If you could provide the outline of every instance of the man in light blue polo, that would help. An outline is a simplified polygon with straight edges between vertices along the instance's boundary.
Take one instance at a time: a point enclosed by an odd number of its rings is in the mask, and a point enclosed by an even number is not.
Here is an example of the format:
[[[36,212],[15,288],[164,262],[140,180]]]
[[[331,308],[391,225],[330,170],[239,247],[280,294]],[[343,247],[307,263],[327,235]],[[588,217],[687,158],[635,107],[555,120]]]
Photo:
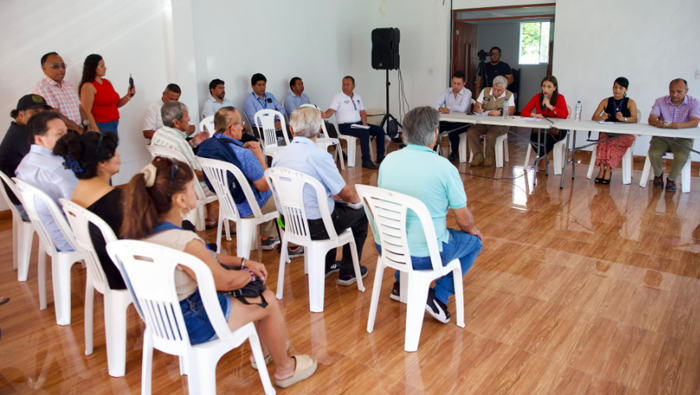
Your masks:
[[[284,102],[284,107],[286,114],[290,115],[296,109],[302,105],[306,104],[310,104],[310,100],[307,95],[304,94],[304,85],[302,80],[298,77],[293,77],[290,82],[291,93],[287,97]]]
[[[214,115],[219,108],[224,107],[233,107],[233,102],[225,97],[225,84],[223,80],[215,79],[209,83],[210,96],[205,103],[202,112],[202,119]]]
[[[257,73],[251,77],[251,84],[253,92],[244,100],[244,110],[252,127],[255,127],[255,121],[254,117],[257,112],[263,110],[275,110],[279,112],[284,116],[286,115],[285,110],[277,100],[274,95],[266,91],[266,85],[267,79],[263,74]],[[281,130],[281,125],[279,120],[275,120],[275,127],[277,130]]]
[[[292,169],[313,177],[321,183],[325,190],[335,232],[340,233],[351,227],[357,250],[358,258],[361,262],[361,256],[368,229],[368,222],[359,197],[355,189],[347,186],[336,166],[331,154],[319,148],[316,144],[317,136],[321,129],[321,111],[315,108],[303,107],[295,110],[290,117],[290,125],[294,138],[290,145],[277,152],[273,158],[272,166]],[[350,244],[346,244],[343,248],[342,262],[335,262],[336,250],[330,250],[326,256],[326,276],[339,271],[338,285],[349,286],[356,282]],[[308,221],[310,235],[312,240],[323,240],[329,238],[322,219],[316,194],[307,186],[304,195],[304,204]],[[335,204],[334,195],[343,200],[347,204]],[[367,268],[361,265],[361,272],[363,279],[367,274]]]
[[[462,180],[456,167],[432,150],[439,133],[439,112],[431,107],[417,107],[405,115],[403,122],[403,137],[406,147],[387,156],[379,168],[378,187],[415,197],[425,204],[432,218],[438,241],[443,266],[455,259],[459,259],[463,275],[471,268],[482,247],[481,234],[474,224],[474,219],[466,204],[467,198]],[[414,269],[421,270],[432,268],[424,233],[420,222],[416,215],[409,212],[407,216],[407,239]],[[449,322],[450,316],[446,306],[450,296],[455,294],[452,272],[436,281],[434,289],[430,289],[426,307],[426,311],[439,321],[445,323]],[[453,210],[455,218],[460,230],[446,228],[446,219],[449,209]],[[390,298],[399,301],[399,272]],[[375,235],[375,243],[381,255],[380,238]]]

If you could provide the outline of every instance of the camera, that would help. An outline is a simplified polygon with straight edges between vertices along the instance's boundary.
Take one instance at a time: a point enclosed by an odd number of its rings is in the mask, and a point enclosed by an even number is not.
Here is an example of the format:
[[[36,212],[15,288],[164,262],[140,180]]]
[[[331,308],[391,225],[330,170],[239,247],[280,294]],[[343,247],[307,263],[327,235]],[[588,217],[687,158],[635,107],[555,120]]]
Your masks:
[[[491,52],[485,52],[484,50],[480,50],[477,55],[478,55],[480,61],[484,61],[487,56],[491,56],[494,54]]]

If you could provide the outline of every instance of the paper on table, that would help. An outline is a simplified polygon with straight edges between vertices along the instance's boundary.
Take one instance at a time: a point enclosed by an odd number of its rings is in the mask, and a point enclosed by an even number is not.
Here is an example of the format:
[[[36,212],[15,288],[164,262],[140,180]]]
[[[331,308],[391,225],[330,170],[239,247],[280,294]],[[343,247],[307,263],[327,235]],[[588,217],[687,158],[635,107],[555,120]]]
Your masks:
[[[616,123],[613,122],[605,121],[598,121],[599,124],[608,124],[612,125]]]
[[[369,126],[365,126],[360,124],[353,124],[352,123],[351,128],[368,129],[369,129]]]
[[[542,120],[541,118],[526,117],[522,116],[520,120],[527,121],[534,121],[538,122]]]
[[[481,116],[486,116],[489,114],[487,113],[489,112],[485,111],[481,113],[476,113],[475,111],[474,115]]]

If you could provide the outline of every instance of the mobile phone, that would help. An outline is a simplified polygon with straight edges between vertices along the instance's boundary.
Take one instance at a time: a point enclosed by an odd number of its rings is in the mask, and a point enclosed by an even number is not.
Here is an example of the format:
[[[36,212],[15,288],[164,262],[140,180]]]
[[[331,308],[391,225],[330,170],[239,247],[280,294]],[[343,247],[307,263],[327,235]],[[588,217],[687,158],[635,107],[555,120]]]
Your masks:
[[[129,82],[129,90],[132,90],[134,87],[134,81],[131,74],[130,73]],[[133,94],[130,94],[130,97],[133,97]]]

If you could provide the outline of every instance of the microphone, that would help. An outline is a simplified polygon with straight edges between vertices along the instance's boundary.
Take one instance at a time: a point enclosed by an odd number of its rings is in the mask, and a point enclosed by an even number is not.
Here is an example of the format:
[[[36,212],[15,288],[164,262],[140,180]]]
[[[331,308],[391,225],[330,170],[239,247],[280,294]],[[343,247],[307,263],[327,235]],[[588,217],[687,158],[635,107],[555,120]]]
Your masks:
[[[544,97],[545,99],[548,98],[549,95],[548,94],[544,94]]]

